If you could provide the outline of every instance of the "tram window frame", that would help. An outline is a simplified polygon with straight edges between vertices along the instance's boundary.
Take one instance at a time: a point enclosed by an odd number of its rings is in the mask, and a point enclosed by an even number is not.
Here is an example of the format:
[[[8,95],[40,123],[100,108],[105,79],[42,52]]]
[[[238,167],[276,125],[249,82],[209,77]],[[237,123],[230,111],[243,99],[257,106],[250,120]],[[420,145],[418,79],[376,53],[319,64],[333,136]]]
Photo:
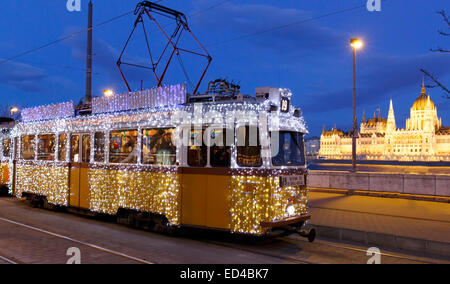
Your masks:
[[[18,160],[19,158],[19,147],[20,141],[19,137],[14,137],[14,141],[13,156],[13,160]]]
[[[271,131],[270,134],[270,139],[272,155],[271,162],[272,167],[276,168],[287,167],[302,167],[306,165],[306,145],[304,139],[305,134],[301,132],[292,131]],[[297,161],[293,164],[293,158],[294,152],[291,152],[288,160],[281,160],[281,154],[285,152],[279,149],[283,146],[279,145],[282,141],[286,143],[286,138],[288,134],[291,141],[295,143],[297,141],[292,140],[293,136],[291,135],[298,135],[299,140],[300,144],[297,145],[299,152],[300,162]],[[274,144],[274,137],[278,137],[279,141],[277,143],[280,148],[278,149],[277,153],[274,157],[273,148]],[[278,135],[274,136],[273,133],[278,132]],[[293,147],[289,147],[289,150],[292,150]]]
[[[106,156],[106,152],[107,138],[106,133],[101,131],[99,131],[94,133],[94,162],[99,163],[105,163]],[[103,137],[103,143],[98,144],[99,138],[98,140],[98,136],[100,133]]]
[[[168,128],[150,128],[142,129],[141,144],[141,164],[145,165],[162,166],[171,166],[176,165],[177,159],[177,153],[176,140],[174,144],[174,139],[176,139],[176,127],[170,127]],[[162,155],[157,153],[162,149],[157,147],[162,144],[167,143],[163,150],[165,151],[169,151],[169,154],[163,153]],[[146,133],[151,131],[156,131],[158,132],[152,135],[146,135]],[[165,140],[166,135],[170,135],[170,140]],[[148,144],[151,148],[149,151],[147,146]],[[151,162],[151,157],[154,157],[153,162]],[[147,154],[145,151],[148,150]],[[153,151],[157,151],[153,153]]]
[[[187,163],[189,167],[197,167],[202,168],[207,166],[208,164],[208,146],[203,139],[206,128],[198,129],[194,128],[190,128],[189,131],[188,143],[187,148]],[[192,161],[193,158],[195,154],[195,152],[200,153],[200,155],[196,161]],[[199,136],[198,134],[194,137],[192,136],[193,132],[197,132],[195,131],[200,131],[201,135]],[[198,141],[198,137],[202,137],[201,138],[201,141]],[[191,149],[194,147],[197,148],[197,146],[199,150],[195,149]],[[196,143],[199,142],[201,143]],[[197,145],[200,144],[202,145]]]
[[[40,161],[53,161],[55,160],[56,140],[56,135],[54,134],[41,134],[36,137],[38,137],[37,150],[37,160]],[[41,146],[42,137],[49,137],[50,142],[51,141],[51,137],[53,137],[53,146],[50,146],[49,146],[52,151],[48,151],[44,153],[43,152]],[[52,149],[51,147],[52,147],[54,148]]]
[[[76,134],[72,134],[71,136],[70,134],[70,142],[69,146],[70,150],[70,162],[73,163],[81,163],[80,158],[80,153],[81,155],[80,148],[80,135]],[[76,139],[76,147],[74,147],[74,143],[73,142],[75,141],[74,138]]]
[[[21,146],[20,153],[20,158],[23,160],[31,161],[36,159],[36,135],[23,135],[25,136],[21,136],[21,140],[20,142]],[[24,158],[24,148],[25,150],[24,143],[25,145],[24,140],[27,137],[34,137],[28,141],[29,143],[33,145],[32,150],[32,155],[30,155],[30,158]],[[32,148],[27,148],[30,149]]]
[[[60,133],[58,136],[58,161],[62,162],[66,162],[67,161],[68,143],[72,140],[68,138],[71,136],[66,133]],[[65,139],[63,140],[62,141],[62,136],[65,136]],[[69,157],[71,155],[70,153]]]
[[[239,167],[244,167],[257,168],[262,166],[263,164],[262,152],[262,148],[260,136],[260,130],[259,126],[249,125],[243,125],[245,126],[240,126],[236,128],[237,145],[236,143],[237,155],[236,162]],[[245,163],[241,161],[240,155],[245,155],[241,153],[244,149],[248,149],[246,151],[254,150],[255,147],[258,151],[258,155],[254,155],[259,162],[251,164],[252,163]],[[250,132],[250,128],[256,128],[256,135],[257,137],[256,146],[250,145],[250,141],[249,137]],[[240,130],[243,128],[245,128],[244,139],[244,143],[240,143],[241,139],[242,134]],[[250,154],[246,156],[251,156]],[[243,144],[243,146],[240,145]]]
[[[138,164],[139,148],[138,142],[139,136],[139,129],[117,129],[119,130],[114,130],[110,131],[109,138],[109,145],[108,149],[109,153],[109,157],[108,162],[111,164]],[[120,138],[118,137],[113,137],[114,133],[118,133],[116,132],[135,132],[136,134],[135,139],[135,143],[133,149],[129,152],[112,152],[112,148],[111,147],[113,142],[113,138]],[[120,159],[120,155],[124,155],[127,154],[127,155],[128,156],[123,159],[117,160],[119,161],[114,160],[118,155]],[[123,147],[122,142],[123,144],[123,137],[120,141],[121,145],[117,145],[121,148]],[[129,162],[126,160],[130,158]],[[132,156],[130,155],[134,155],[134,157]]]
[[[223,133],[221,134],[222,138],[222,145],[215,145],[210,139],[209,144],[209,157],[210,161],[209,163],[211,167],[218,168],[231,168],[231,163],[232,151],[231,147],[234,142],[235,136],[234,129],[230,128],[223,128],[217,127],[211,129],[211,133],[208,138],[216,140],[216,138],[212,136],[214,131],[219,130]],[[225,162],[226,164],[220,163],[219,159],[215,159],[217,152],[215,155],[214,152],[215,150],[220,151],[223,153],[228,152],[228,157]],[[232,137],[228,137],[231,135],[228,133],[231,133]],[[226,142],[232,142],[231,143]]]
[[[10,138],[4,138],[2,141],[2,153],[1,153],[3,158],[5,159],[9,159],[11,158],[12,150],[12,139]],[[5,148],[6,148],[8,147],[8,151],[6,152]],[[5,143],[5,142],[9,140],[9,143]],[[6,146],[7,144],[8,146]]]
[[[91,143],[91,133],[82,133],[81,135],[80,133],[81,141],[81,163],[86,164],[90,163],[91,161],[92,150]]]

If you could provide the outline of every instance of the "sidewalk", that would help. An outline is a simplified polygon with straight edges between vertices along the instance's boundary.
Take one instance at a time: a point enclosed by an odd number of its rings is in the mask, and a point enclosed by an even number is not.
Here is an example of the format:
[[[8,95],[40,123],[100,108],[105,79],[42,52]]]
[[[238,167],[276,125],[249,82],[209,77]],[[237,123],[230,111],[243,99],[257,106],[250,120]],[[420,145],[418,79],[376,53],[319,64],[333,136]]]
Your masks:
[[[310,206],[312,214],[311,223],[317,227],[319,236],[347,241],[357,242],[375,246],[450,256],[450,204],[446,203],[376,197],[349,195],[333,193],[309,192]]]

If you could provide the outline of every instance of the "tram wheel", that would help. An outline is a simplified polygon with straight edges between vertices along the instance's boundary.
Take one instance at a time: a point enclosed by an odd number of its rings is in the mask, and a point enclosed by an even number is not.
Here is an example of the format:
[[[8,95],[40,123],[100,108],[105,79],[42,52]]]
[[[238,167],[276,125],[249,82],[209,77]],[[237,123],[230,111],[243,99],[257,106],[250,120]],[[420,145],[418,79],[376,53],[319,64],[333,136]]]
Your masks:
[[[36,208],[44,208],[44,201],[42,197],[41,196],[33,195],[30,198],[31,207]]]

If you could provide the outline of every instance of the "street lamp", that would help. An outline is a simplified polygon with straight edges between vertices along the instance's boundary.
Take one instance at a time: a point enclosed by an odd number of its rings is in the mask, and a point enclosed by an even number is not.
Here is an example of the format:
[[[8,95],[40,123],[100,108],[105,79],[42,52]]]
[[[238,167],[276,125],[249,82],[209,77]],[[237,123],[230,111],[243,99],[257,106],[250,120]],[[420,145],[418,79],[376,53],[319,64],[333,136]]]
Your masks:
[[[356,140],[357,130],[356,109],[356,50],[361,48],[363,47],[363,43],[360,39],[356,38],[354,38],[350,40],[350,45],[352,46],[353,52],[353,113],[352,146],[352,171],[355,172],[356,170]]]
[[[110,97],[114,95],[114,94],[113,90],[109,89],[105,89],[107,90],[104,90],[104,96],[106,97]]]
[[[13,118],[14,113],[16,113],[20,110],[16,107],[11,107],[10,111],[11,115],[11,118]]]

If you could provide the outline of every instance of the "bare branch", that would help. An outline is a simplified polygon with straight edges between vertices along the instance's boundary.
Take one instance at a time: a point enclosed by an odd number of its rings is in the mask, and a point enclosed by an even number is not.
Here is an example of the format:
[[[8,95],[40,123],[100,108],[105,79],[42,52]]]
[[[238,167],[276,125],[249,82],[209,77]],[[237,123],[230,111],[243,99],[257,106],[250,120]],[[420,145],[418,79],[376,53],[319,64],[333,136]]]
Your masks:
[[[450,50],[444,49],[439,47],[435,49],[430,49],[430,51],[435,52],[447,53],[450,52]]]
[[[447,92],[447,96],[446,94],[445,96],[450,99],[450,90],[449,90],[444,86],[435,78],[430,73],[423,69],[420,69],[421,73],[422,72],[433,81],[442,89],[446,92]]]
[[[2,105],[4,106],[0,106],[0,117],[9,117],[10,115],[10,106],[6,105]]]
[[[444,31],[439,30],[438,33],[443,36],[450,36],[450,33],[442,32]]]
[[[450,18],[447,16],[445,11],[443,10],[440,11],[438,11],[437,14],[440,14],[442,16],[444,20],[447,24],[450,29]]]

